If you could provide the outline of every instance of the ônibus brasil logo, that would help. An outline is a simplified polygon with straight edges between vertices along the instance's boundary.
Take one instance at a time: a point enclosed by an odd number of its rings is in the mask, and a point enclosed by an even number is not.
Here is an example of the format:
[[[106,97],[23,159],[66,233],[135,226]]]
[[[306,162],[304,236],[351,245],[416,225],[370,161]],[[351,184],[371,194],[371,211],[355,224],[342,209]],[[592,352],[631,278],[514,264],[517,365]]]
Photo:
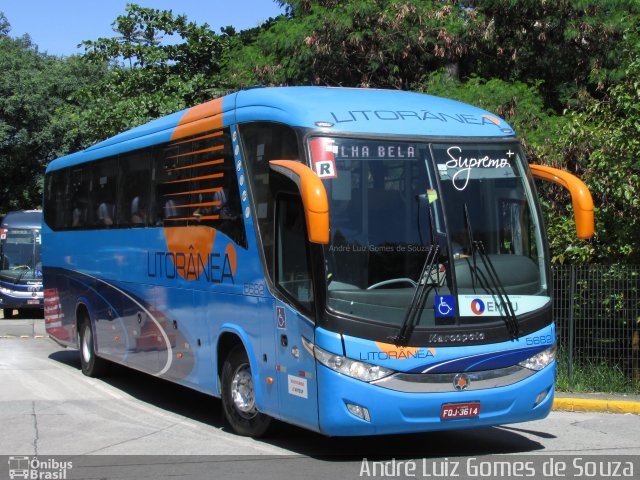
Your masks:
[[[30,480],[63,480],[67,479],[68,470],[73,468],[73,461],[60,461],[53,458],[48,458],[44,460],[40,460],[36,457],[22,456],[8,456],[9,478],[12,480],[19,478]]]
[[[485,304],[481,299],[476,298],[472,300],[471,304],[471,308],[472,312],[476,315],[482,315],[486,309]]]

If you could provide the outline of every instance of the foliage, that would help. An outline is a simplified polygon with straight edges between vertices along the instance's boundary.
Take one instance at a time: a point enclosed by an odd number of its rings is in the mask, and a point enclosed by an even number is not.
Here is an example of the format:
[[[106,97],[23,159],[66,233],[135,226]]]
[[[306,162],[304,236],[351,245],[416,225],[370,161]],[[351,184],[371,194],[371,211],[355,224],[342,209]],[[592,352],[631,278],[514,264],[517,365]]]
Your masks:
[[[352,0],[347,2],[321,1],[289,2],[290,18],[280,18],[262,32],[255,43],[233,54],[229,73],[241,83],[331,85],[407,89],[420,80],[424,73],[457,61],[464,55],[474,33],[474,23],[467,20],[475,13],[465,11],[451,2],[427,2],[412,0],[402,2],[387,0]]]
[[[113,25],[115,37],[82,42],[86,50],[85,59],[96,65],[108,65],[109,73],[98,82],[89,86],[78,94],[86,100],[76,115],[79,130],[83,132],[85,146],[153,119],[208,100],[221,94],[220,87],[223,83],[221,71],[224,58],[230,42],[227,35],[217,35],[205,24],[198,26],[182,15],[174,16],[171,11],[146,8],[135,5],[127,5],[125,15],[118,16]]]
[[[580,88],[588,88],[591,93],[600,92],[621,77],[630,60],[619,47],[624,34],[640,22],[640,4],[634,0],[609,1],[605,0],[560,1],[556,2],[491,0],[425,2],[417,0],[291,0],[280,4],[287,7],[289,17],[280,19],[258,37],[256,43],[237,53],[233,74],[241,76],[251,72],[253,81],[268,84],[309,84],[396,88],[409,89],[436,70],[447,68],[452,76],[465,80],[473,75],[537,85],[547,106],[559,111],[573,101]]]
[[[541,80],[540,88],[546,104],[560,110],[575,101],[579,89],[587,88],[592,94],[605,91],[607,87],[621,78],[630,60],[621,47],[624,35],[636,26],[640,20],[640,4],[635,0],[568,0],[550,1],[528,0],[519,1],[507,0],[478,0],[466,3],[474,6],[479,11],[484,35],[473,54],[465,59],[467,72],[474,72],[486,78],[499,78],[504,80],[529,82]]]
[[[523,139],[524,146],[541,144],[554,134],[558,121],[553,112],[546,108],[541,94],[538,88],[539,82],[532,85],[517,81],[510,82],[494,78],[489,80],[484,79],[474,76],[464,82],[454,79],[443,70],[432,74],[420,85],[416,86],[416,90],[430,94],[453,99],[474,105],[495,113],[508,121]],[[529,156],[535,156],[535,151],[529,147]]]
[[[9,35],[11,28],[10,29],[10,24],[3,12],[0,12],[0,37],[5,37]]]
[[[562,197],[551,195],[547,219],[550,237],[555,240],[555,256],[560,261],[587,261],[607,263],[623,262],[640,264],[640,221],[640,119],[640,54],[636,53],[633,61],[627,68],[621,81],[609,89],[608,94],[601,100],[587,98],[581,107],[566,114],[566,124],[554,141],[537,149],[551,164],[576,172],[589,187],[593,195],[596,208],[596,227],[597,237],[593,243],[580,244],[566,236],[567,222],[557,215],[566,211]]]
[[[63,122],[54,118],[57,110],[67,104],[73,93],[85,83],[94,81],[98,73],[76,57],[63,59],[39,53],[28,36],[13,39],[6,35],[0,36],[0,213],[22,208],[32,208],[41,204],[42,177],[45,164],[53,158],[67,152],[66,134]],[[0,25],[5,17],[0,16]],[[2,28],[8,32],[8,25]]]
[[[569,363],[568,352],[564,349],[559,349],[557,356],[557,367],[556,390],[563,392],[595,392],[640,394],[640,384],[629,380],[628,376],[624,372],[618,365],[610,365],[605,362],[586,362],[580,363],[574,361],[571,365],[571,372],[569,369]]]

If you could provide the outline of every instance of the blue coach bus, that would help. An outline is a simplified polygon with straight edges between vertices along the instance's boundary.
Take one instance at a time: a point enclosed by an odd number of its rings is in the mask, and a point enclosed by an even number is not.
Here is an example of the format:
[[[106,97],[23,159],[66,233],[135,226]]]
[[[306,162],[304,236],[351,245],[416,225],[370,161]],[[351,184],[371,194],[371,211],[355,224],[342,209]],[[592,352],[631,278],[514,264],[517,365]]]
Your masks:
[[[584,183],[563,171],[529,165],[510,125],[493,114],[459,102],[410,92],[302,87],[245,89],[154,121],[52,162],[46,170],[43,232],[46,317],[49,334],[62,345],[79,348],[83,373],[97,377],[113,361],[221,398],[226,419],[238,434],[260,436],[274,418],[329,435],[366,435],[453,429],[519,422],[546,417],[553,403],[555,367],[555,330],[552,315],[547,246],[533,175],[565,185],[571,191],[579,237],[593,234],[593,204]]]
[[[21,210],[7,213],[0,224],[0,307],[3,311],[4,318],[10,318],[15,310],[20,314],[29,312],[41,314],[43,307],[41,248],[41,234],[42,210]]]

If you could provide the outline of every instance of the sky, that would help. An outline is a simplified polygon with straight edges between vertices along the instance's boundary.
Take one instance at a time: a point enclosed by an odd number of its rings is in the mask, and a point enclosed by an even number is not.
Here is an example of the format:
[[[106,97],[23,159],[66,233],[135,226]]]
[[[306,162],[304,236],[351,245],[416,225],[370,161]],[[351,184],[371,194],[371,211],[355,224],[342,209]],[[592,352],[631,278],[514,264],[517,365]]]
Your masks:
[[[125,13],[125,6],[129,3],[135,3],[144,7],[173,11],[174,15],[183,14],[190,20],[199,25],[207,22],[217,34],[221,27],[232,25],[237,31],[257,26],[269,18],[285,12],[274,0],[107,0],[0,0],[0,11],[4,13],[11,25],[10,37],[18,37],[28,33],[41,52],[46,52],[52,55],[68,55],[84,53],[84,48],[76,48],[81,41],[114,36],[111,26],[116,17]]]

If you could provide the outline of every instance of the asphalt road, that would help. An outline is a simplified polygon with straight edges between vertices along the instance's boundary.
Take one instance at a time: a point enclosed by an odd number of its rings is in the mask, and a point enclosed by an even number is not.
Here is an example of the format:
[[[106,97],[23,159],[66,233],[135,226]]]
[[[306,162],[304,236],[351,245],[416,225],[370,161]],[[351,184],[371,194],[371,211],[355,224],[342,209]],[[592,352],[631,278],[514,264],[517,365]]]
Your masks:
[[[224,425],[219,400],[119,366],[105,379],[91,379],[81,374],[78,352],[61,348],[47,338],[0,338],[0,455],[54,456],[76,459],[76,469],[66,478],[167,478],[175,476],[194,478],[357,478],[367,475],[368,464],[363,463],[363,458],[384,462],[393,469],[390,462],[416,462],[417,472],[403,476],[425,478],[421,462],[428,460],[451,462],[470,457],[491,458],[495,455],[508,455],[512,458],[529,458],[541,454],[557,456],[630,455],[640,459],[640,416],[628,414],[554,412],[545,420],[509,426],[412,435],[365,438],[329,438],[281,423],[268,438],[257,440],[236,436]],[[80,457],[85,455],[126,455],[131,457]],[[633,474],[640,475],[640,464]],[[4,467],[0,461],[0,479]]]

